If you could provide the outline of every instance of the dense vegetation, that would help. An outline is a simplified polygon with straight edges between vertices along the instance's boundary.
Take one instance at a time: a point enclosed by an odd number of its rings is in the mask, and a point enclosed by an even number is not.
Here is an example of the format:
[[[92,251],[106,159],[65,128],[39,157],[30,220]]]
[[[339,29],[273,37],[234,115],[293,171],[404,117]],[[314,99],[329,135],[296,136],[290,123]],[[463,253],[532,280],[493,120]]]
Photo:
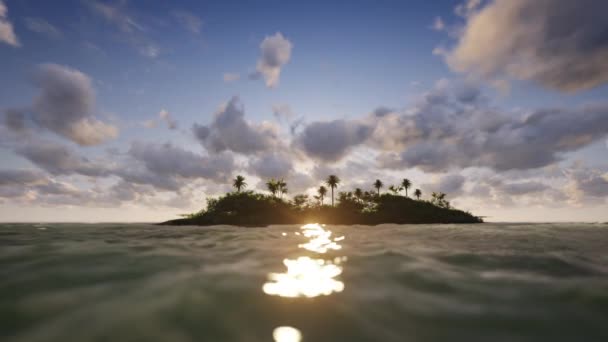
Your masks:
[[[364,191],[357,189],[353,192],[338,192],[336,205],[325,205],[323,201],[328,191],[323,185],[317,191],[318,195],[311,198],[305,194],[295,195],[292,200],[283,199],[283,195],[287,192],[287,184],[282,180],[270,180],[266,184],[271,194],[265,194],[242,190],[247,185],[243,176],[237,176],[233,185],[236,190],[218,198],[207,199],[207,208],[184,218],[165,222],[165,224],[180,225],[220,225],[263,226],[273,224],[303,224],[313,222],[332,224],[357,224],[372,225],[384,223],[406,224],[411,223],[478,223],[483,221],[479,218],[461,210],[453,209],[443,193],[433,193],[431,201],[420,200],[421,193],[419,189],[415,190],[416,200],[399,194],[402,189],[407,190],[412,184],[405,178],[402,185],[389,187],[392,193],[380,193],[383,184],[378,180],[373,184],[377,191]],[[331,175],[326,182],[332,191],[332,203],[334,203],[333,191],[340,183],[339,177]]]

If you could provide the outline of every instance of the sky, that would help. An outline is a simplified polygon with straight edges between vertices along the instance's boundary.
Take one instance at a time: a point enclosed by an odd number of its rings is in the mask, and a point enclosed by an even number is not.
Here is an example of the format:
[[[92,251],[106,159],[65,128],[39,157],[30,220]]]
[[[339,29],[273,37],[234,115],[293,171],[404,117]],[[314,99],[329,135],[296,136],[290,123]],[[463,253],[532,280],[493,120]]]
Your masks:
[[[298,1],[272,1],[0,0],[0,221],[55,222],[149,222],[165,220],[205,208],[206,198],[231,191],[231,181],[238,173],[246,177],[249,190],[263,191],[268,178],[285,178],[290,194],[313,193],[331,173],[342,179],[338,190],[370,189],[377,178],[387,187],[407,178],[429,199],[432,192],[445,192],[452,205],[494,221],[608,221],[608,35],[608,2],[601,0]]]

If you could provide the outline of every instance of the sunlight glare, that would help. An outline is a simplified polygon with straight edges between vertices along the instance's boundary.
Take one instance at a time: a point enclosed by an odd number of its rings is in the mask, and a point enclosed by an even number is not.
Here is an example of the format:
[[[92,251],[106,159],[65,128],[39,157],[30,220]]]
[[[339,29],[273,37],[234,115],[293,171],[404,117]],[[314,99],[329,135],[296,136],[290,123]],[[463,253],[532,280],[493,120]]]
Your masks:
[[[274,329],[273,333],[273,337],[276,342],[300,342],[302,338],[301,332],[297,329],[292,327],[286,326],[281,326]]]
[[[299,247],[315,252],[322,254],[327,252],[329,250],[340,250],[341,246],[335,242],[340,241],[344,239],[344,236],[336,238],[332,241],[331,237],[332,233],[331,231],[325,229],[318,224],[307,224],[301,228],[304,236],[311,239],[309,242],[299,245]]]
[[[262,290],[267,294],[285,297],[316,297],[322,295],[329,295],[334,292],[341,292],[344,288],[344,283],[335,279],[334,278],[342,273],[342,267],[325,261],[320,259],[312,259],[309,257],[303,256],[296,259],[285,259],[284,263],[287,268],[287,272],[283,273],[273,273],[269,274],[269,282],[265,283]]]

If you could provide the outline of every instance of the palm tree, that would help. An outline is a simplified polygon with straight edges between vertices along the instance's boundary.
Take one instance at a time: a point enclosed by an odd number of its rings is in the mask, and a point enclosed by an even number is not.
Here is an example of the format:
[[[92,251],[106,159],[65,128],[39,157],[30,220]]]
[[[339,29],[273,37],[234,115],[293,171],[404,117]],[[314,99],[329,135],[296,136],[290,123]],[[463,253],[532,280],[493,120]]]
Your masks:
[[[395,185],[390,185],[388,189],[389,189],[389,191],[393,192],[393,194],[397,195],[401,189],[401,187],[393,186]]]
[[[414,193],[414,194],[417,198],[419,201],[421,194],[422,196],[422,193],[420,189],[416,189]]]
[[[331,175],[327,178],[326,183],[329,187],[330,186],[332,193],[332,206],[334,206],[334,190],[338,185],[340,183],[340,179],[335,175]]]
[[[327,193],[327,188],[323,187],[325,186],[320,186],[317,191],[319,195],[320,199],[321,205],[323,204],[323,200],[325,196]]]
[[[281,198],[282,198],[282,195],[288,192],[287,186],[286,182],[282,179],[281,179],[276,182],[277,190]]]
[[[380,189],[383,187],[383,183],[378,179],[374,182],[373,186],[377,189],[378,195],[379,197],[380,193]]]
[[[276,180],[272,179],[270,179],[266,184],[266,185],[268,189],[272,194],[274,196],[276,196],[276,194],[278,191],[278,184]]]
[[[361,200],[363,196],[363,192],[361,188],[356,188],[354,192],[354,196],[359,200],[357,201],[361,201]]]
[[[405,189],[406,197],[408,197],[408,190],[411,186],[411,184],[410,180],[406,178],[407,179],[403,179],[401,184],[402,188],[404,188]]]
[[[239,191],[247,186],[247,184],[244,177],[240,175],[237,175],[235,179],[233,181],[233,187],[237,189],[237,192],[241,192]]]

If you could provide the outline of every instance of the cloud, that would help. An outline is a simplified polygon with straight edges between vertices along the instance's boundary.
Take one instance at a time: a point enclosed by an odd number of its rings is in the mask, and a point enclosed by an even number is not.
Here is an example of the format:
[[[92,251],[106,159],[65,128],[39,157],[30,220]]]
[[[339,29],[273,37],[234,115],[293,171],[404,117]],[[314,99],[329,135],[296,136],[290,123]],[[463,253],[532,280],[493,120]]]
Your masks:
[[[425,171],[445,172],[455,168],[486,167],[501,171],[539,168],[562,160],[565,153],[578,150],[608,136],[608,104],[602,104],[572,108],[551,108],[535,110],[523,117],[510,113],[505,113],[491,106],[477,91],[468,90],[463,93],[458,85],[436,88],[424,96],[418,104],[399,113],[388,114],[379,119],[370,144],[383,153],[377,158],[381,165],[390,168],[417,167]]]
[[[282,178],[285,179],[289,177],[293,170],[293,163],[289,155],[274,153],[268,153],[259,157],[249,159],[249,171],[255,175],[263,179],[268,179],[273,178],[278,179]]]
[[[34,83],[41,91],[34,101],[33,108],[35,122],[39,125],[82,146],[96,145],[116,137],[118,133],[118,128],[100,121],[94,117],[95,101],[95,93],[89,77],[81,72],[70,68],[54,64],[45,64],[40,66],[34,76]]]
[[[284,65],[288,63],[291,57],[291,52],[293,44],[279,32],[272,36],[267,36],[260,45],[261,55],[257,63],[256,72],[251,78],[264,77],[266,86],[270,88],[276,87],[279,83],[281,71]]]
[[[177,129],[178,125],[176,120],[172,118],[171,114],[165,109],[162,109],[159,113],[159,118],[164,121],[169,129],[173,130]]]
[[[35,18],[29,17],[25,19],[25,25],[30,31],[42,34],[52,39],[60,39],[63,37],[63,33],[56,27],[45,20],[41,18]]]
[[[203,22],[199,17],[192,13],[187,11],[179,10],[175,10],[170,13],[176,21],[184,28],[196,34],[200,34]]]
[[[225,83],[229,83],[237,81],[240,79],[240,74],[238,73],[224,73],[223,75],[223,79]]]
[[[216,113],[212,122],[209,126],[194,124],[192,129],[195,136],[199,142],[211,152],[216,153],[224,151],[232,151],[237,153],[246,154],[258,153],[271,150],[278,146],[278,129],[273,125],[268,123],[254,124],[247,122],[244,117],[244,109],[238,97],[234,97]]]
[[[19,47],[20,43],[14,31],[12,23],[8,20],[8,9],[5,4],[2,0],[0,0],[0,42],[2,42],[15,47]]]
[[[570,194],[573,198],[575,202],[581,203],[590,201],[595,202],[599,200],[605,201],[608,197],[608,173],[604,170],[596,169],[579,165],[575,165],[575,166],[564,171],[569,182],[567,186]]]
[[[131,146],[128,154],[136,160],[142,162],[145,168],[156,175],[168,177],[177,176],[185,178],[199,178],[214,179],[218,180],[225,179],[230,175],[234,167],[234,162],[231,156],[227,154],[221,154],[210,157],[205,157],[172,145],[171,143],[161,144],[154,144],[134,142]]]
[[[438,31],[443,31],[445,28],[445,24],[442,19],[441,17],[436,17],[433,23],[432,28],[433,30]]]
[[[23,144],[15,148],[15,153],[25,158],[42,169],[54,175],[81,175],[93,177],[102,177],[110,175],[111,171],[107,163],[95,162],[83,157],[78,156],[74,150],[59,144],[54,143],[50,141],[37,140],[37,141]]]
[[[532,80],[546,87],[564,92],[573,92],[595,87],[608,82],[608,37],[608,23],[605,19],[604,13],[608,12],[608,2],[593,0],[572,1],[568,0],[495,0],[479,9],[480,1],[470,1],[456,11],[466,19],[465,25],[459,34],[456,46],[445,54],[446,63],[454,70],[492,81],[500,81],[506,78]]]
[[[334,162],[338,161],[344,157],[355,147],[364,143],[369,136],[373,133],[373,127],[361,121],[340,119],[326,122],[314,122],[306,125],[303,129],[295,138],[294,145],[302,150],[309,156],[316,159],[328,162]]]
[[[155,58],[159,56],[161,52],[161,48],[153,41],[147,37],[149,29],[132,16],[127,9],[127,1],[122,1],[112,4],[102,2],[94,0],[88,0],[86,3],[91,12],[100,17],[117,29],[121,33],[118,37],[119,40],[129,45],[136,50],[142,55],[149,58]]]
[[[15,109],[7,109],[4,114],[4,125],[11,131],[17,133],[22,133],[26,132],[28,128],[27,125],[27,120],[25,112],[23,110]]]
[[[25,185],[30,185],[42,183],[46,179],[43,173],[39,171],[24,169],[0,169],[0,186],[20,184]]]
[[[455,197],[462,194],[463,189],[466,179],[465,177],[459,174],[449,174],[442,177],[435,183],[423,184],[422,187],[427,192],[442,192],[447,194],[451,197]]]

